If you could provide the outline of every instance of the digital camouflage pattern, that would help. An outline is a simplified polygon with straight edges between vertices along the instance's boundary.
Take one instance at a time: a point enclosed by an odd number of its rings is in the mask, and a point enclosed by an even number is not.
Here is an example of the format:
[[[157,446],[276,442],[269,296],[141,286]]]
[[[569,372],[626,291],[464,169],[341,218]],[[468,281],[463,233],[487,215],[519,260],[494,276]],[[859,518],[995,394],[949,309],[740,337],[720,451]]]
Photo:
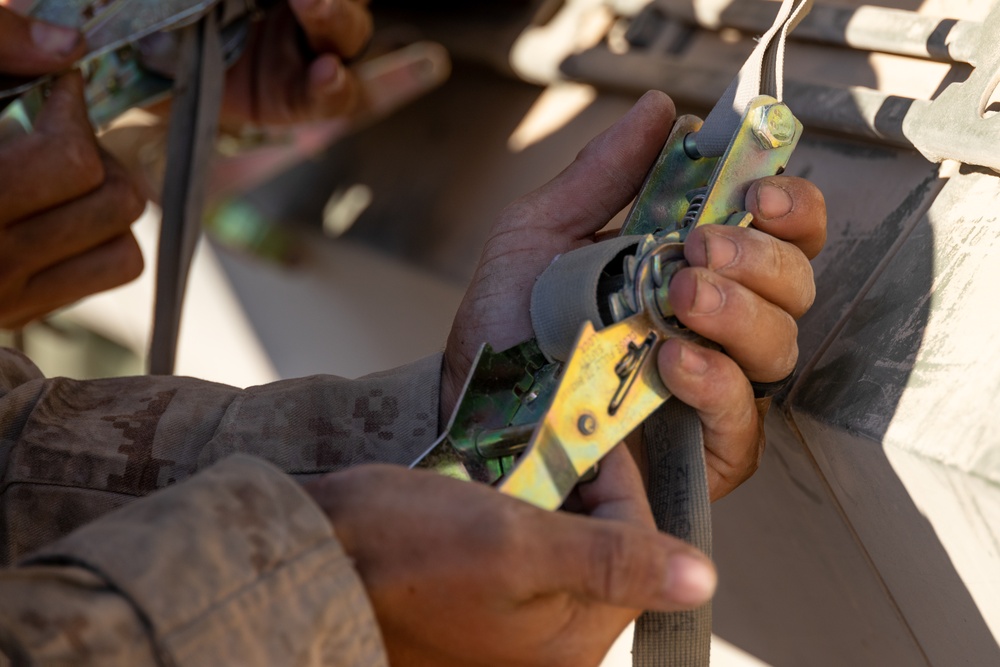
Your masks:
[[[365,462],[407,463],[429,445],[437,430],[440,356],[354,381],[319,375],[241,390],[189,378],[139,377],[80,382],[62,378],[46,379],[22,354],[0,349],[0,559],[8,569],[0,570],[0,652],[10,662],[119,665],[385,665],[376,624],[360,581],[321,511],[293,480]]]

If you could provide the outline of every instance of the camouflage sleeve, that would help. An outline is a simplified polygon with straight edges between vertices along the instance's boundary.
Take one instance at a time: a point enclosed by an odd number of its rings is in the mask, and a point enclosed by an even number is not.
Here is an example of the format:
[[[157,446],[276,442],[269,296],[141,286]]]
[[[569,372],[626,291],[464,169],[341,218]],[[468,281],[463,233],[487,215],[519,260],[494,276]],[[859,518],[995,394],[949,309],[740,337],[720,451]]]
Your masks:
[[[189,378],[151,376],[87,381],[43,377],[24,356],[0,348],[0,565],[7,564],[117,507],[182,480],[233,453],[249,453],[270,461],[287,473],[300,478],[366,462],[408,463],[431,444],[437,431],[440,354],[400,368],[354,380],[324,375],[278,382],[244,390]]]
[[[321,510],[295,481],[268,464],[251,456],[233,456],[186,481],[104,516],[37,552],[17,567],[0,571],[0,663],[98,665],[113,667],[240,665],[250,667],[288,664],[375,667],[387,664],[373,613],[359,579]]]

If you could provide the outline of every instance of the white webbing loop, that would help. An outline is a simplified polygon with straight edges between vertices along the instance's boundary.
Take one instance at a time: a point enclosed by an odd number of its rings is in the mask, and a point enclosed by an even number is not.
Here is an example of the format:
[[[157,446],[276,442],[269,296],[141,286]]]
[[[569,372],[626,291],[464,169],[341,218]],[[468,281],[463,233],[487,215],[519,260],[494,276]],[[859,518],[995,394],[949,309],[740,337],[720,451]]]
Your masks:
[[[814,0],[783,0],[774,24],[760,39],[756,47],[731,84],[707,117],[703,126],[696,136],[696,145],[699,153],[706,157],[721,156],[725,151],[742,118],[749,100],[764,93],[781,101],[783,90],[784,51],[788,34],[811,9]]]

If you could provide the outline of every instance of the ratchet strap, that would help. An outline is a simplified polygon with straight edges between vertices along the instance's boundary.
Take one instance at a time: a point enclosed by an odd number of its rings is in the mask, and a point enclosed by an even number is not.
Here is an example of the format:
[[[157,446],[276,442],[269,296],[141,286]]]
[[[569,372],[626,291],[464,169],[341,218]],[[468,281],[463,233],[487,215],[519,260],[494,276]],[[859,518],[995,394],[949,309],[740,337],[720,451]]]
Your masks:
[[[811,11],[813,0],[783,0],[777,16],[770,29],[760,38],[756,47],[726,91],[706,118],[703,126],[697,136],[698,153],[706,157],[720,156],[724,153],[751,98],[764,94],[782,100],[783,86],[784,51],[788,33]]]
[[[622,236],[586,246],[558,257],[535,284],[531,295],[531,311],[532,325],[539,348],[549,359],[566,361],[572,353],[582,321],[590,321],[597,329],[611,323],[602,311],[602,304],[607,303],[607,295],[601,293],[600,287],[602,274],[609,265],[621,264],[620,258],[623,253],[632,255],[644,237],[638,236]]]
[[[659,529],[686,541],[710,556],[712,552],[711,511],[701,423],[695,410],[677,400],[669,400],[644,423],[644,431],[649,469],[649,501]],[[705,157],[723,155],[739,126],[746,106],[754,96],[765,94],[782,99],[784,52],[787,35],[811,9],[812,0],[783,0],[774,24],[761,38],[753,52],[723,96],[709,114],[696,139],[697,150]],[[633,667],[709,667],[712,624],[711,603],[692,611],[671,613],[645,612],[636,621],[633,642]]]
[[[678,400],[669,400],[643,425],[648,467],[648,498],[659,530],[684,540],[710,557],[712,553],[711,512],[701,424],[698,414],[694,409]],[[658,612],[645,612],[636,620],[633,641],[633,666],[638,667],[689,666],[707,667],[709,663],[712,623],[711,603],[694,610],[668,613]]]
[[[712,551],[710,499],[701,422],[695,410],[677,400],[668,400],[643,424],[649,469],[648,498],[659,529],[686,541],[710,556]],[[532,322],[539,348],[551,359],[565,360],[572,354],[580,322],[589,321],[598,329],[611,323],[607,312],[600,310],[607,297],[598,289],[608,267],[636,248],[636,237],[621,237],[568,253],[550,266],[534,285],[531,302]],[[781,99],[784,49],[788,33],[811,10],[812,0],[783,0],[774,24],[762,37],[739,73],[693,138],[698,153],[704,157],[722,156],[728,149],[751,99],[763,94]],[[637,619],[633,643],[633,666],[637,667],[708,667],[711,639],[711,604],[691,611],[670,613],[646,612]]]
[[[167,162],[162,199],[163,207],[158,257],[153,331],[149,357],[150,374],[172,374],[175,364],[177,340],[188,272],[200,232],[206,182],[216,138],[223,85],[224,63],[216,11],[213,7],[196,23],[181,29],[181,49],[174,89],[167,143]]]

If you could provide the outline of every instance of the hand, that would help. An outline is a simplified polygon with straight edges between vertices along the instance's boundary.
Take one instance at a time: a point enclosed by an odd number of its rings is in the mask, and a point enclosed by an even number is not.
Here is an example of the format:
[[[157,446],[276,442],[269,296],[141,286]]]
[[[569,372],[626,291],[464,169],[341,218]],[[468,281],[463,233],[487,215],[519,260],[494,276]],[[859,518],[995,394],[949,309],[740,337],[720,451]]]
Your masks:
[[[67,28],[25,18],[3,7],[7,0],[0,0],[0,75],[11,75],[21,77],[39,76],[67,69],[87,51],[85,41],[78,31]]]
[[[671,281],[669,298],[676,315],[688,328],[722,345],[725,354],[676,339],[666,341],[659,351],[659,367],[662,379],[675,396],[696,409],[702,422],[711,495],[713,501],[727,494],[752,475],[759,463],[766,442],[762,423],[771,399],[753,400],[749,380],[766,383],[781,380],[794,371],[798,356],[796,319],[806,312],[815,298],[815,285],[809,260],[818,254],[826,239],[826,217],[823,196],[810,182],[792,177],[773,177],[760,180],[747,192],[746,207],[754,216],[753,228],[705,226],[691,233],[685,244],[685,257],[692,267],[679,271]]]
[[[31,134],[19,135],[0,143],[0,173],[6,177],[0,189],[0,328],[14,328],[89,294],[114,287],[135,278],[142,271],[142,256],[129,227],[146,205],[125,170],[99,149],[87,116],[80,73],[70,73],[56,80]],[[41,23],[30,21],[0,7],[0,72],[39,73],[67,67],[86,47],[75,32],[47,26],[41,32],[56,31],[42,41],[62,56],[28,42],[29,36],[38,34]]]
[[[598,480],[580,487],[580,498],[589,517],[542,510],[501,494],[488,486],[451,479],[434,473],[387,466],[361,466],[330,474],[306,487],[328,515],[343,546],[354,561],[374,609],[392,665],[448,667],[453,665],[575,667],[597,666],[617,636],[641,609],[673,610],[697,607],[709,599],[715,587],[716,575],[708,559],[685,543],[656,531],[635,462],[621,446],[605,457]]]
[[[355,56],[367,45],[372,33],[372,19],[365,0],[288,0],[257,25],[244,54],[228,73],[222,112],[224,122],[276,125],[328,118],[354,113],[363,102],[362,87],[356,76],[343,61]],[[304,32],[311,54],[300,45],[297,30]]]
[[[663,345],[658,359],[661,376],[672,393],[696,409],[705,428],[705,443],[711,495],[715,500],[732,490],[755,471],[764,443],[761,417],[748,380],[767,382],[784,378],[794,367],[797,355],[795,319],[811,305],[814,289],[808,258],[818,253],[825,239],[825,207],[817,188],[799,179],[775,177],[754,185],[746,200],[759,231],[715,227],[691,234],[686,245],[687,259],[694,267],[678,273],[671,283],[671,302],[680,320],[691,329],[722,344],[728,355],[672,340]],[[645,95],[627,115],[580,151],[576,160],[550,183],[512,204],[500,215],[456,318],[446,347],[442,373],[441,419],[446,424],[480,344],[488,341],[496,349],[504,349],[533,336],[529,313],[532,283],[556,255],[593,242],[594,234],[632,200],[666,139],[674,119],[673,105],[665,95],[656,92]],[[712,283],[720,288],[717,308],[700,314],[704,304],[693,297],[710,297]],[[725,266],[725,239],[736,245],[735,259]]]

